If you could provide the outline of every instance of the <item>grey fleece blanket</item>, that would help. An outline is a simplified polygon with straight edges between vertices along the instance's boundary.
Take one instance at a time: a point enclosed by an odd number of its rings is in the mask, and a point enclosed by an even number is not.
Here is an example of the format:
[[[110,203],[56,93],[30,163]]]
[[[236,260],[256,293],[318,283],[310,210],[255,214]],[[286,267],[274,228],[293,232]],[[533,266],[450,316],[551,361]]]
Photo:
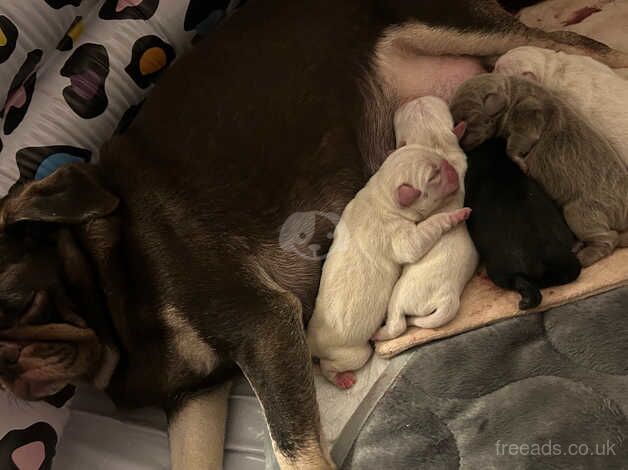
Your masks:
[[[381,398],[353,441],[347,433],[356,434],[349,424],[338,442],[354,442],[342,469],[483,469],[628,469],[628,288],[622,288],[540,314],[513,319],[418,348],[406,353],[408,360]]]

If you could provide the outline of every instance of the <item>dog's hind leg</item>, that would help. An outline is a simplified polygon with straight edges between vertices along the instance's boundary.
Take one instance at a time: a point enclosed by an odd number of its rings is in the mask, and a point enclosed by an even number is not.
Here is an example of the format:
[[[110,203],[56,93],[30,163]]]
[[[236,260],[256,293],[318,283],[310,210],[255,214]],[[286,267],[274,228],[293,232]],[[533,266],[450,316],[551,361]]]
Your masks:
[[[321,357],[320,362],[321,371],[325,377],[339,388],[344,389],[352,388],[356,380],[354,372],[364,366],[372,354],[372,348],[365,342],[364,344],[347,346],[336,347],[328,351],[329,357],[324,359]]]
[[[543,274],[541,287],[557,286],[571,283],[579,277],[581,270],[581,265],[577,257],[570,251],[561,256],[551,255],[545,260],[544,264],[545,268]]]
[[[458,312],[460,306],[460,302],[459,298],[454,296],[439,302],[437,308],[434,309],[432,313],[424,316],[413,316],[408,318],[408,323],[421,328],[437,328],[446,324],[454,318]]]
[[[569,31],[547,32],[526,26],[502,8],[496,0],[479,0],[471,2],[464,0],[441,2],[409,2],[405,0],[379,0],[391,20],[400,25],[389,28],[384,34],[384,39],[378,46],[380,54],[385,48],[396,48],[407,51],[413,51],[422,55],[466,55],[482,57],[496,57],[516,47],[527,45],[541,47],[581,55],[587,55],[612,67],[628,67],[628,54],[622,53],[594,40]]]
[[[519,273],[504,272],[493,268],[489,266],[487,270],[488,277],[498,286],[504,289],[512,290],[518,292],[521,296],[519,307],[522,310],[533,308],[539,305],[542,300],[542,294],[537,286],[533,284],[523,275]]]
[[[620,241],[619,235],[616,231],[611,229],[604,214],[600,212],[596,213],[591,212],[590,205],[578,201],[574,201],[563,207],[563,214],[568,225],[571,230],[578,239],[584,242],[584,247],[576,253],[582,267],[586,267],[611,254]],[[582,214],[591,214],[584,218]]]
[[[542,295],[538,287],[533,284],[522,275],[515,275],[512,280],[512,289],[516,290],[521,295],[521,299],[519,303],[519,307],[521,310],[525,310],[537,307],[542,302]]]
[[[373,336],[372,339],[376,341],[384,341],[396,338],[406,331],[407,327],[406,317],[402,305],[400,305],[396,295],[394,293],[389,304],[389,309],[385,325],[378,329]]]
[[[321,444],[318,411],[313,380],[312,365],[303,325],[300,301],[290,292],[262,287],[241,293],[241,297],[252,300],[245,305],[249,309],[248,318],[252,318],[254,327],[240,331],[237,339],[231,339],[230,354],[241,369],[253,388],[260,402],[268,424],[277,460],[282,470],[325,470],[333,468],[324,455]]]

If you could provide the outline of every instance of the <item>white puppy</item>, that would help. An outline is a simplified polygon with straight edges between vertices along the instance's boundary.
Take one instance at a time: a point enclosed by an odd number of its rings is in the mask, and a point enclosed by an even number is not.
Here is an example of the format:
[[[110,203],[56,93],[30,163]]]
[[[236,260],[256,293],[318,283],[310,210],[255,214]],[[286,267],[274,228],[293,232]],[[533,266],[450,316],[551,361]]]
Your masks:
[[[621,156],[624,162],[628,165],[628,81],[615,74],[612,69],[588,57],[573,55],[535,47],[523,46],[514,49],[500,57],[495,66],[495,71],[505,75],[521,75],[538,82],[562,97],[576,109],[601,135],[605,136]]]
[[[476,270],[478,262],[478,255],[464,223],[442,236],[433,249],[416,263],[404,267],[401,277],[394,288],[389,304],[386,325],[377,332],[373,339],[382,340],[395,338],[406,330],[407,323],[424,328],[434,328],[449,322],[458,313],[462,291]],[[465,130],[459,125],[452,133],[453,121],[445,101],[434,97],[423,97],[407,103],[396,112],[394,120],[397,146],[420,142],[426,143],[452,165],[458,174],[460,190],[439,211],[451,211],[462,207],[464,202],[464,178],[467,166],[466,156],[459,146],[458,139]]]
[[[320,359],[321,370],[326,378],[341,388],[350,388],[355,382],[353,371],[362,367],[370,357],[372,350],[369,341],[384,319],[392,290],[400,275],[402,265],[415,262],[425,255],[444,233],[468,218],[470,209],[463,209],[427,217],[444,205],[458,192],[460,182],[456,170],[441,154],[421,145],[408,145],[392,153],[366,185],[345,208],[334,234],[334,240],[324,265],[315,310],[308,326],[307,337],[312,355]]]

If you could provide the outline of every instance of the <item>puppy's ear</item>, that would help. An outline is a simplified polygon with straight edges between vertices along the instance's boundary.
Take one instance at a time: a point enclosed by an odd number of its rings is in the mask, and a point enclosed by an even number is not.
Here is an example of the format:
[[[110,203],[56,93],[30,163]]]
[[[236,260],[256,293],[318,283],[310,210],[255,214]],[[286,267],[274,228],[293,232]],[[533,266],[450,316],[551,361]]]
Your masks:
[[[465,133],[467,128],[467,124],[466,121],[460,121],[459,123],[455,125],[453,131],[459,141],[462,139]]]
[[[506,96],[501,93],[490,93],[484,97],[484,109],[487,114],[491,116],[494,116],[501,112],[506,106],[507,104]]]
[[[537,76],[531,71],[527,71],[522,73],[522,77],[523,77],[532,81],[539,82],[539,80]]]
[[[396,197],[398,204],[402,207],[408,207],[414,203],[421,195],[421,191],[412,186],[408,184],[401,184],[396,190]]]
[[[0,213],[0,228],[22,221],[45,222],[76,224],[92,219],[106,216],[114,211],[119,203],[119,199],[102,187],[96,175],[96,168],[89,164],[84,163],[61,167],[48,177],[38,181],[26,183],[16,191],[12,191],[6,199]]]

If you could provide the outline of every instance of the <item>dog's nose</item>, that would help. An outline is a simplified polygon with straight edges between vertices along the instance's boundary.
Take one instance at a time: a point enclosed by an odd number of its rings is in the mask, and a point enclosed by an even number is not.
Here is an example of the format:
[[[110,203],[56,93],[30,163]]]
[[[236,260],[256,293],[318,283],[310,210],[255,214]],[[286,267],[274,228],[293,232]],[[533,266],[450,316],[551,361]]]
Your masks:
[[[20,349],[17,345],[9,343],[0,343],[0,372],[6,368],[10,366],[15,365],[18,361],[20,354]]]

